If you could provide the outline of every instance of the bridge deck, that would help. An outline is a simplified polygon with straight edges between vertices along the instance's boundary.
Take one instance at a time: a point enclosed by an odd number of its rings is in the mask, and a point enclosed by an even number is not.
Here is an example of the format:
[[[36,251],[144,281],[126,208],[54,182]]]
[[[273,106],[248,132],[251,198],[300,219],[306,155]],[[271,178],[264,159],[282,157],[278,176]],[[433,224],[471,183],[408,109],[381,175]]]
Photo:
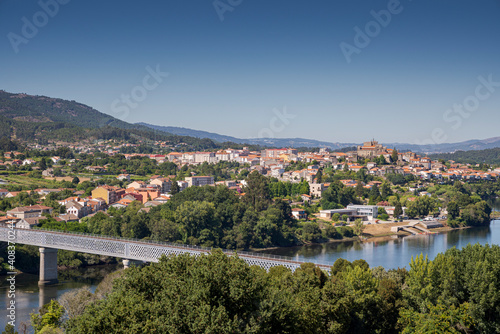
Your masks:
[[[11,229],[7,227],[0,227],[0,241],[8,241],[11,232],[10,240],[16,243],[81,252],[115,257],[148,262],[157,262],[162,255],[177,255],[187,253],[194,255],[207,254],[212,250],[207,248],[168,243],[151,242],[103,236],[83,234],[69,233],[58,231],[51,231],[35,229]],[[244,252],[239,252],[228,250],[223,250],[224,253],[231,256],[237,254],[241,258],[251,265],[259,265],[267,270],[272,267],[281,265],[294,270],[307,261],[300,261],[290,258],[280,256],[262,255],[256,253]],[[329,270],[331,266],[323,264],[314,264],[322,269]],[[12,239],[12,232],[8,231],[14,231],[16,237]]]

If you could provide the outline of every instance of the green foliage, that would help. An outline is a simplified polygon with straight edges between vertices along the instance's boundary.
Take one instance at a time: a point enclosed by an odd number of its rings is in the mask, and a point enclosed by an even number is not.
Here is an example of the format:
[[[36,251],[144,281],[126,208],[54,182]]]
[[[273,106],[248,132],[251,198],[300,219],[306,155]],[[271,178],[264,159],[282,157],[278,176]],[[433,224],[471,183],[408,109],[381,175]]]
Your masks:
[[[477,244],[468,246],[460,250],[454,248],[450,249],[443,254],[438,254],[432,262],[420,256],[410,262],[411,269],[407,280],[408,288],[404,290],[404,295],[408,303],[408,313],[403,315],[403,320],[410,330],[416,325],[408,319],[416,315],[426,323],[434,323],[439,324],[448,319],[447,324],[460,332],[466,332],[466,329],[475,329],[479,332],[488,333],[500,332],[500,320],[497,315],[500,310],[500,268],[497,264],[500,260],[500,246],[482,246]],[[439,313],[444,307],[448,308],[450,313],[444,312],[443,317],[439,319]]]
[[[31,313],[31,324],[36,334],[44,333],[48,333],[50,329],[55,329],[59,327],[62,323],[62,318],[64,313],[64,309],[56,300],[51,300],[50,303],[45,305],[40,308],[39,313]]]
[[[365,227],[365,226],[362,220],[363,219],[356,219],[354,223],[353,231],[355,235],[361,236]]]
[[[403,213],[402,206],[400,202],[399,203],[399,199],[395,204],[394,213],[395,214],[393,214],[395,218],[400,217]]]
[[[269,193],[268,179],[260,174],[259,172],[255,171],[250,173],[247,179],[247,185],[244,189],[245,195],[243,198],[243,201],[253,207],[257,211],[261,211],[267,208],[271,201],[270,191]]]
[[[270,182],[268,186],[269,186],[269,190],[271,198],[286,197],[290,197],[305,194],[309,194],[309,185],[307,181],[303,179],[300,183],[284,182],[275,180],[275,182]]]
[[[324,210],[331,209],[342,208],[350,204],[354,204],[358,203],[354,189],[349,187],[345,187],[340,181],[336,181],[331,183],[329,187],[323,192],[321,201],[321,205]]]
[[[414,181],[414,179],[415,179],[413,174],[410,174],[405,176],[401,174],[397,173],[389,173],[385,175],[386,179],[395,185],[404,185],[408,183],[409,182]]]
[[[464,151],[457,151],[453,153],[449,153],[433,154],[429,156],[432,159],[442,159],[447,161],[452,160],[459,163],[465,163],[475,164],[481,162],[488,164],[493,164],[497,165],[500,164],[500,148],[493,148],[491,149],[478,150]]]
[[[400,287],[394,279],[384,278],[383,282],[374,276],[365,261],[348,262],[344,269],[328,275],[312,264],[304,264],[293,273],[284,267],[272,267],[269,272],[257,267],[251,267],[238,257],[228,257],[217,250],[208,255],[193,257],[186,255],[161,259],[159,263],[139,269],[133,268],[126,270],[123,277],[117,280],[111,293],[104,299],[88,305],[80,316],[70,318],[66,325],[67,333],[172,333],[332,333],[396,333],[397,319],[392,318],[401,308],[396,302],[400,296]]]
[[[3,331],[2,330],[2,334],[19,334],[16,330],[15,332],[15,328],[14,326],[10,324],[6,324],[6,325]]]
[[[413,201],[408,202],[406,211],[407,215],[411,218],[420,217],[424,217],[430,214],[438,213],[438,207],[439,204],[436,199],[428,196],[419,196]]]

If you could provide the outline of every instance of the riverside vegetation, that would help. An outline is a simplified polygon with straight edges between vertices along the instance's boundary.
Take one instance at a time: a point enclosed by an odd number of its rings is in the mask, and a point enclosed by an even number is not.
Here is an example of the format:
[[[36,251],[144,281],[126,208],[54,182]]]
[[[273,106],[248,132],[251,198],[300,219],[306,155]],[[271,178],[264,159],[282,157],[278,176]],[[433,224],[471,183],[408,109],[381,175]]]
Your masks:
[[[412,260],[408,269],[386,270],[381,267],[370,268],[364,260],[350,261],[338,259],[327,274],[308,262],[294,272],[282,267],[274,267],[267,272],[260,267],[250,266],[237,257],[229,257],[216,250],[210,254],[197,257],[186,255],[161,258],[160,262],[140,268],[133,268],[116,272],[112,278],[118,277],[110,288],[110,279],[105,279],[106,288],[98,287],[95,294],[86,289],[71,292],[45,306],[37,313],[32,314],[32,325],[36,333],[285,333],[500,333],[500,246],[469,245],[461,250],[452,248],[430,261],[421,255]]]

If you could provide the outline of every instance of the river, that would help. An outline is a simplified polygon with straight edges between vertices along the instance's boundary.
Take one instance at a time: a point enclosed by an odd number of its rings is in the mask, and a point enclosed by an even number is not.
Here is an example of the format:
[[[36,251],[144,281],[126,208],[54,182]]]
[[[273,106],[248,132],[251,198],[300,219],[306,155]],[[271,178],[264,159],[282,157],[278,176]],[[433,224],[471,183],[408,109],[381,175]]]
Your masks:
[[[438,234],[400,237],[381,242],[367,241],[348,241],[297,247],[283,248],[265,251],[268,253],[289,256],[300,260],[332,265],[338,257],[352,261],[358,259],[365,259],[371,267],[382,266],[389,269],[408,266],[412,256],[423,254],[432,259],[439,253],[453,247],[461,248],[470,243],[491,244],[500,245],[500,220],[490,222],[490,226],[456,230]],[[64,293],[72,289],[89,286],[93,291],[105,275],[117,269],[117,265],[109,265],[85,268],[78,270],[59,270],[59,284],[41,288],[37,286],[38,276],[30,274],[21,274],[16,276],[16,329],[21,322],[29,322],[29,314],[51,299],[60,297]],[[3,276],[0,280],[0,330],[1,332],[7,323],[7,309],[9,301],[7,277]],[[495,208],[500,211],[500,206]]]

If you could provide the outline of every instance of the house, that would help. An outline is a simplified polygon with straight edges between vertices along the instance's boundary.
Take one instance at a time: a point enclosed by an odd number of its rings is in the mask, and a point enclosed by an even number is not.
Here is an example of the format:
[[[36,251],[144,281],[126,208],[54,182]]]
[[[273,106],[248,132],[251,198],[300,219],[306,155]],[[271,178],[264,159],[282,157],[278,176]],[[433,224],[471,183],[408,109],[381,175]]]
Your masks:
[[[131,183],[126,187],[128,188],[132,188],[136,189],[146,187],[146,182],[142,181],[135,181]]]
[[[142,202],[143,204],[152,199],[160,196],[160,190],[155,188],[136,188],[138,189],[131,188],[127,188],[126,191],[127,195],[129,193],[134,193],[138,194],[142,196]]]
[[[332,209],[328,210],[321,210],[320,213],[320,217],[323,218],[331,219],[335,213],[339,214],[339,216],[343,216],[344,214],[350,217],[354,216],[355,214],[355,210],[345,209]]]
[[[39,217],[46,213],[51,215],[53,208],[41,205],[34,205],[32,206],[22,207],[18,207],[13,209],[6,212],[7,215],[19,218],[26,218]]]
[[[31,218],[21,218],[15,225],[16,228],[30,229],[34,226],[40,225],[39,224],[40,220],[45,219],[45,217],[33,217]]]
[[[356,214],[356,215],[365,217],[369,219],[373,219],[377,217],[378,213],[378,206],[372,205],[349,205],[348,204],[347,209],[351,210],[355,210]]]
[[[4,216],[0,217],[0,225],[3,226],[7,226],[8,223],[9,224],[14,224],[14,225],[22,219],[14,216],[12,216],[6,215],[8,216]],[[11,225],[8,225],[9,226]]]
[[[150,185],[154,185],[159,187],[162,194],[163,192],[164,194],[170,192],[170,191],[172,184],[172,180],[171,182],[170,178],[153,178],[155,179],[150,179]]]
[[[0,197],[5,197],[9,192],[7,189],[0,189]]]
[[[86,201],[82,204],[72,201],[70,201],[66,203],[66,213],[69,214],[76,216],[80,218],[87,216],[90,212],[88,211],[92,210],[88,207],[87,208]]]
[[[302,194],[301,197],[302,201],[304,202],[308,202],[308,203],[312,200],[312,196],[306,194]]]
[[[297,219],[307,219],[307,215],[304,209],[294,208],[292,210],[292,216],[296,218]]]
[[[121,189],[120,188],[107,185],[103,185],[96,188],[92,191],[92,197],[95,198],[102,198],[108,205],[113,203],[117,201],[119,198],[117,195],[117,191]]]
[[[153,201],[157,202],[161,204],[163,204],[170,200],[170,195],[160,195],[160,196],[153,199]]]
[[[62,214],[64,215],[59,215],[59,218],[64,221],[68,222],[79,221],[79,220],[78,216],[71,214]]]
[[[37,164],[35,163],[37,162],[31,159],[26,159],[25,160],[24,159],[22,163],[23,167],[25,165]]]
[[[145,203],[144,202],[144,207],[148,208],[149,207],[154,207],[162,204],[164,204],[155,200],[151,201],[149,201]]]
[[[61,160],[61,158],[57,156],[52,157],[51,159],[54,164],[58,164]]]
[[[212,185],[214,184],[214,180],[213,176],[193,176],[191,177],[186,177],[185,180],[190,188],[192,186],[197,186]]]
[[[42,172],[42,176],[48,177],[52,177],[54,176],[53,172],[54,174],[54,170],[53,168],[49,168],[43,171]]]
[[[177,183],[179,187],[179,191],[181,191],[185,190],[188,186],[188,182],[184,181],[177,181]]]
[[[97,172],[99,173],[104,172],[107,170],[103,167],[99,166],[88,166],[84,168],[87,170],[93,172]]]
[[[100,198],[93,198],[87,201],[87,205],[92,213],[96,213],[96,212],[101,210],[102,209],[106,206],[106,203],[104,199]]]
[[[320,197],[322,196],[322,192],[326,190],[327,188],[327,186],[323,183],[311,183],[310,186],[310,194],[314,196],[315,197]]]
[[[130,174],[121,174],[117,176],[117,179],[123,181],[129,182],[130,180]]]

